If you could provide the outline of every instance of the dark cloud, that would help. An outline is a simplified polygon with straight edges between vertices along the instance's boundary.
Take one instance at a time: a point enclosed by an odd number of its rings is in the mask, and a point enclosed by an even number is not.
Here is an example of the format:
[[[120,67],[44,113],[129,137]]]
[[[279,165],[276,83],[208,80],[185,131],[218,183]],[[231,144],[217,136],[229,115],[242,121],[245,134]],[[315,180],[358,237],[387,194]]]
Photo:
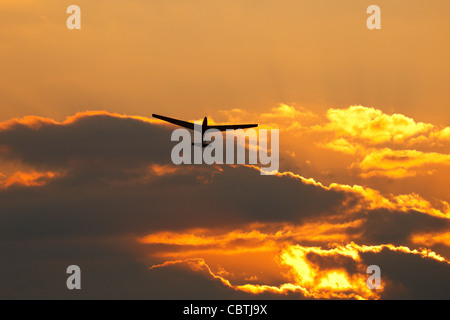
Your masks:
[[[427,214],[412,210],[407,213],[383,209],[369,210],[362,226],[353,230],[356,232],[361,232],[364,240],[366,244],[390,243],[396,245],[404,244],[414,233],[425,233],[431,231],[444,231],[449,229],[450,225],[447,219],[431,216]]]
[[[155,125],[131,118],[122,118],[106,115],[81,116],[74,121],[63,124],[53,124],[42,122],[40,128],[36,129],[25,124],[15,124],[9,129],[0,131],[0,145],[7,148],[8,152],[0,154],[2,158],[16,160],[40,168],[64,168],[85,164],[101,166],[103,164],[108,167],[117,165],[124,166],[135,166],[153,162],[169,162],[171,145],[170,138],[171,131],[164,127]]]
[[[53,240],[40,240],[36,242],[2,243],[0,247],[5,255],[0,258],[2,266],[0,274],[0,299],[206,299],[210,297],[229,299],[242,298],[245,294],[224,286],[204,273],[194,272],[185,265],[177,265],[166,268],[149,271],[146,263],[138,260],[135,254],[120,248],[121,244],[93,239],[90,243],[70,240],[57,241]],[[81,290],[68,290],[66,286],[66,280],[69,275],[66,272],[67,266],[77,264],[81,270]]]
[[[365,262],[370,265],[379,265],[381,272],[381,282],[385,281],[386,288],[383,299],[450,299],[450,277],[449,266],[446,262],[442,262],[430,259],[425,259],[417,255],[413,255],[399,252],[395,252],[386,249],[377,254],[371,253],[363,253],[362,256]]]

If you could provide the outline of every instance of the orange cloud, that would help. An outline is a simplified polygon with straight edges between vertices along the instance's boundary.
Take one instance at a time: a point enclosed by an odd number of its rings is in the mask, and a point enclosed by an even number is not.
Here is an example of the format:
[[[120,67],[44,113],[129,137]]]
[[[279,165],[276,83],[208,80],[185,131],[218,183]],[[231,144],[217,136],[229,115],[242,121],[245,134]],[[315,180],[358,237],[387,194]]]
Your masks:
[[[437,153],[433,152],[427,153],[415,150],[392,150],[388,148],[382,148],[384,149],[374,150],[364,157],[363,161],[353,164],[363,170],[365,176],[368,177],[376,175],[383,175],[395,178],[398,177],[412,176],[416,175],[416,171],[411,169],[416,168],[431,164],[439,164],[450,165],[450,155]]]
[[[152,164],[149,169],[150,171],[158,176],[162,176],[168,174],[172,174],[182,169],[173,165],[168,165]]]
[[[22,118],[14,118],[7,121],[3,122],[0,123],[0,130],[7,130],[11,128],[16,125],[22,125],[27,126],[34,129],[38,129],[42,127],[43,125],[54,124],[58,124],[58,122],[52,119],[48,118],[41,117],[35,116],[26,116]]]
[[[144,122],[153,123],[162,123],[162,121],[150,118],[139,116],[135,116],[116,113],[112,113],[107,111],[98,110],[96,111],[89,111],[79,112],[72,116],[67,117],[64,121],[60,122],[53,119],[49,118],[34,116],[27,116],[20,118],[15,118],[4,122],[0,122],[0,130],[5,130],[9,129],[15,125],[23,125],[34,129],[38,129],[45,125],[51,124],[58,125],[64,125],[71,124],[82,118],[101,115],[114,117],[121,118],[125,118],[139,120]]]
[[[427,246],[432,246],[438,244],[442,244],[446,246],[450,247],[450,231],[446,232],[433,232],[416,234],[411,237],[411,241],[414,243]]]
[[[291,178],[299,179],[304,183],[318,186],[327,190],[335,190],[349,192],[359,195],[362,201],[347,208],[345,208],[346,212],[351,212],[360,211],[364,209],[371,210],[379,208],[389,209],[387,210],[406,212],[413,210],[441,218],[450,219],[450,206],[448,202],[441,200],[441,208],[436,208],[428,201],[416,193],[395,195],[393,194],[383,194],[376,190],[358,185],[353,185],[353,186],[335,183],[331,183],[328,187],[319,182],[317,182],[312,178],[307,179],[291,172],[284,172],[276,174],[281,176],[286,175],[293,177]]]
[[[257,122],[260,124],[259,128],[276,129],[281,129],[284,131],[289,131],[292,133],[297,133],[297,130],[302,130],[302,128],[312,120],[316,120],[318,116],[312,112],[306,109],[288,105],[289,104],[280,103],[277,107],[271,108],[269,112],[259,113],[250,113],[241,109],[221,110],[220,113],[226,116],[228,122],[233,122],[237,123],[242,122]]]
[[[322,298],[340,298],[371,299],[379,298],[378,293],[369,289],[366,284],[367,275],[365,274],[366,268],[360,261],[358,251],[350,247],[338,247],[331,249],[325,250],[318,247],[306,247],[298,245],[291,245],[284,249],[277,258],[278,258],[280,266],[287,267],[289,271],[287,277],[290,281],[279,286],[255,285],[249,284],[237,286],[236,289],[257,294],[268,291],[274,293],[301,292],[305,297]],[[328,265],[319,264],[307,256],[313,254],[330,261]],[[344,262],[348,262],[349,260],[354,262],[357,268],[358,272],[350,273],[344,266]]]
[[[413,249],[403,246],[396,246],[389,244],[368,246],[356,244],[352,241],[347,244],[334,244],[328,249],[316,246],[306,246],[296,244],[297,240],[307,238],[309,234],[296,237],[308,229],[311,234],[318,233],[312,227],[308,228],[287,225],[279,230],[267,233],[249,226],[250,231],[235,230],[217,235],[214,230],[194,230],[184,233],[177,233],[167,232],[151,234],[141,239],[142,243],[155,244],[178,245],[184,249],[177,252],[168,250],[163,256],[179,257],[184,255],[184,259],[169,260],[160,264],[154,265],[149,269],[159,268],[180,263],[186,264],[196,271],[204,271],[213,278],[218,280],[224,285],[237,290],[257,294],[268,292],[276,294],[299,293],[305,297],[320,298],[372,299],[378,299],[385,288],[383,283],[389,283],[389,279],[383,279],[381,290],[372,290],[367,287],[367,267],[359,254],[368,252],[377,253],[386,250],[408,254],[417,255],[423,258],[449,263],[445,258],[428,249]],[[207,264],[205,256],[209,256],[208,260],[220,262],[224,255],[236,255],[236,246],[242,247],[244,252],[250,252],[256,249],[268,252],[266,259],[272,259],[276,261],[279,274],[284,281],[277,285],[268,284],[258,277],[241,275],[235,270],[226,270],[222,267],[213,268]],[[238,261],[242,264],[243,260],[238,257]],[[234,274],[234,281],[229,280]],[[264,224],[260,228],[268,228]],[[266,263],[260,263],[260,268]],[[252,270],[257,274],[259,270]],[[210,254],[216,254],[215,258]]]
[[[56,172],[38,172],[34,171],[26,173],[19,171],[8,177],[2,176],[4,177],[0,182],[0,187],[7,188],[13,185],[32,186],[42,186],[48,183],[48,181],[54,178],[61,176],[61,174]]]
[[[146,236],[139,239],[139,242],[146,244],[163,244],[168,245],[183,246],[183,250],[168,250],[167,248],[160,252],[154,254],[161,257],[173,256],[184,257],[202,253],[208,253],[229,255],[239,253],[278,251],[280,242],[336,243],[339,242],[347,242],[351,240],[357,239],[359,235],[348,236],[348,230],[361,226],[362,220],[354,220],[343,223],[332,223],[324,221],[314,221],[306,222],[302,225],[282,224],[269,224],[255,223],[248,226],[242,230],[241,229],[225,232],[220,230],[200,229],[193,229],[180,233],[165,231],[154,233]]]
[[[344,153],[351,154],[355,154],[358,150],[357,146],[349,142],[345,139],[344,138],[341,138],[334,140],[325,144],[319,144],[326,148],[328,148],[332,150],[337,151]]]
[[[411,118],[401,114],[387,114],[378,109],[361,106],[353,106],[342,109],[329,108],[326,114],[328,122],[307,126],[300,123],[303,132],[310,132],[309,138],[316,146],[341,153],[353,158],[349,168],[360,170],[358,177],[364,179],[381,176],[393,179],[398,179],[420,175],[430,175],[436,173],[436,165],[450,165],[450,157],[443,148],[447,147],[450,140],[450,127],[441,128],[428,123],[418,122]],[[397,149],[401,146],[408,146],[408,149]],[[411,146],[417,147],[413,150]]]

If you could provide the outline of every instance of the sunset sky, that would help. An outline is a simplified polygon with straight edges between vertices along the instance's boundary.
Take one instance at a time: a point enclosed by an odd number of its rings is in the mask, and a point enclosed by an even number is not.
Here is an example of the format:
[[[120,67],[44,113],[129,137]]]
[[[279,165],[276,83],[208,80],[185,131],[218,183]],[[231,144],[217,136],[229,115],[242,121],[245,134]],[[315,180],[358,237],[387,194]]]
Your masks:
[[[103,0],[0,0],[0,298],[173,299],[450,299],[450,60],[450,1],[440,0],[339,0],[221,1]],[[174,144],[170,138],[174,126],[152,118],[153,113],[190,121],[201,120],[206,115],[212,123],[258,123],[262,129],[280,129],[280,167],[277,175],[262,176],[257,165],[173,165],[170,156]],[[66,267],[78,264],[82,271],[82,291],[66,289]],[[374,3],[381,8],[382,30],[368,30],[366,8]],[[81,30],[68,30],[66,8],[73,3],[81,8]],[[380,266],[382,289],[370,290],[366,285],[368,265]]]

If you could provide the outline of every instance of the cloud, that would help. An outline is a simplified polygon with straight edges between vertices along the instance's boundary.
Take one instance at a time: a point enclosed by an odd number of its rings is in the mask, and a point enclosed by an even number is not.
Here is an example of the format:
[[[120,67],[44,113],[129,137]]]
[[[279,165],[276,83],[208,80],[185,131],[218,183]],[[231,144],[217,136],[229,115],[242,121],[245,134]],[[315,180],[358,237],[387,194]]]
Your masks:
[[[4,179],[0,180],[0,187],[6,188],[13,185],[36,186],[41,186],[46,184],[50,180],[54,178],[59,176],[60,174],[56,172],[39,172],[33,171],[28,173],[19,171],[7,178],[4,174]]]
[[[389,279],[383,297],[385,299],[447,299],[450,294],[448,284],[450,280],[448,271],[449,263],[441,261],[432,258],[423,258],[422,253],[426,255],[426,251],[412,254],[407,252],[388,250],[385,249],[377,253],[371,252],[362,253],[361,256],[366,263],[380,265],[383,279]]]
[[[317,120],[318,116],[306,108],[280,103],[277,107],[271,108],[268,112],[260,113],[251,113],[241,109],[221,110],[219,113],[227,118],[227,121],[232,122],[256,122],[260,124],[260,127],[265,128],[281,129],[294,134],[298,130],[302,130],[304,125]]]
[[[378,109],[359,106],[351,106],[343,109],[329,109],[326,115],[328,122],[313,125],[303,131],[309,131],[318,135],[314,144],[322,148],[348,155],[353,159],[350,168],[359,170],[358,176],[364,179],[376,177],[385,177],[391,179],[401,179],[418,175],[431,175],[436,172],[435,165],[449,165],[448,133],[449,129],[422,122],[417,122],[413,119],[401,114],[395,114],[389,115]],[[403,149],[406,145],[409,149]]]
[[[330,248],[324,249],[320,247],[293,245],[285,237],[283,242],[277,242],[274,247],[273,240],[279,241],[284,237],[278,232],[266,235],[265,241],[261,242],[265,235],[256,231],[251,233],[238,233],[244,242],[240,242],[242,262],[247,263],[248,256],[252,257],[256,249],[262,252],[271,252],[274,256],[269,256],[277,261],[277,267],[283,276],[278,285],[261,284],[262,279],[271,277],[262,267],[254,267],[251,271],[261,276],[250,276],[253,281],[246,277],[246,273],[242,271],[240,277],[221,270],[213,271],[203,258],[186,258],[174,260],[168,260],[160,264],[154,265],[149,269],[162,268],[178,264],[186,264],[195,271],[205,271],[224,285],[238,291],[248,292],[253,294],[270,293],[283,295],[294,294],[309,298],[330,298],[379,299],[386,289],[392,291],[394,287],[403,287],[398,283],[393,283],[389,277],[382,278],[384,285],[377,291],[372,290],[367,287],[367,263],[362,256],[367,253],[378,254],[389,251],[402,254],[417,256],[432,262],[431,265],[441,268],[449,268],[450,262],[441,256],[429,250],[412,250],[406,246],[383,245],[358,245],[352,242],[346,245],[334,245]],[[219,256],[237,254],[235,246],[229,247],[229,243],[220,241],[214,238],[202,236],[202,240],[185,243],[180,236],[177,245],[182,246],[179,252],[172,252],[173,257],[189,255],[210,255],[215,254]],[[226,238],[236,238],[236,231],[222,236]],[[156,239],[151,235],[142,240],[148,242]],[[186,253],[193,246],[198,249]],[[255,249],[255,240],[260,244]],[[165,241],[159,237],[158,242]],[[208,242],[212,247],[205,246]],[[249,244],[247,249],[245,243]],[[247,255],[247,260],[243,254]],[[446,294],[450,293],[446,289]]]
[[[75,115],[60,123],[50,119],[35,117],[11,120],[0,125],[0,144],[3,150],[1,157],[6,160],[16,161],[39,168],[61,168],[70,167],[73,162],[75,167],[87,162],[108,162],[109,167],[114,164],[121,165],[140,165],[150,162],[168,162],[170,154],[170,145],[167,144],[168,130],[162,127],[147,125],[152,121],[141,117],[125,116],[103,112],[88,112]]]
[[[388,115],[377,109],[360,106],[352,106],[345,109],[329,109],[327,112],[327,117],[329,121],[322,129],[331,131],[339,137],[346,137],[357,138],[374,144],[378,144],[388,142],[399,143],[403,143],[408,139],[417,135],[428,131],[432,129],[433,125],[420,122],[416,122],[412,119],[401,114]]]
[[[281,162],[281,167],[288,171],[309,171],[315,168],[311,176],[325,178],[330,171],[335,175],[343,176],[347,180],[351,179],[357,184],[363,184],[374,178],[385,178],[396,180],[420,176],[431,176],[437,172],[437,166],[449,166],[448,128],[418,121],[401,114],[387,114],[378,109],[361,106],[352,106],[340,109],[332,108],[326,112],[326,119],[303,108],[285,104],[281,105],[259,115],[238,109],[220,112],[231,121],[258,121],[263,127],[281,128],[280,143],[283,147],[284,156]],[[305,156],[309,164],[305,166]],[[334,161],[327,160],[332,157]]]
[[[366,155],[362,161],[354,164],[362,170],[361,176],[369,177],[379,175],[387,176],[393,178],[412,176],[417,174],[416,170],[418,170],[427,165],[434,165],[439,164],[446,165],[450,165],[450,155],[431,152],[427,153],[414,150],[392,150],[388,148],[375,150]],[[435,172],[429,169],[429,173],[433,173]]]
[[[324,147],[337,151],[350,154],[355,154],[357,151],[357,147],[356,147],[343,138],[338,138],[340,139],[334,140],[325,144]]]
[[[442,244],[448,247],[450,247],[450,232],[446,231],[446,229],[442,230],[444,231],[439,232],[417,233],[411,236],[411,240],[413,243],[428,246],[432,246],[436,244]]]
[[[11,266],[0,271],[4,297],[127,298],[213,297],[366,298],[382,298],[387,289],[380,292],[367,291],[363,285],[365,261],[361,255],[371,248],[376,254],[383,254],[381,247],[399,254],[416,255],[439,263],[449,260],[438,252],[418,250],[414,235],[442,232],[448,225],[448,209],[436,208],[416,194],[387,195],[366,187],[336,183],[328,185],[287,172],[271,176],[261,176],[258,168],[247,166],[173,166],[170,161],[170,128],[144,118],[98,112],[87,112],[60,122],[51,119],[31,118],[7,122],[0,131],[1,160],[13,166],[12,174],[3,174],[0,192],[0,233],[3,265]],[[79,263],[85,275],[82,292],[71,294],[65,290],[65,267]],[[306,265],[310,278],[303,278],[297,266]],[[395,276],[388,279],[395,284]]]

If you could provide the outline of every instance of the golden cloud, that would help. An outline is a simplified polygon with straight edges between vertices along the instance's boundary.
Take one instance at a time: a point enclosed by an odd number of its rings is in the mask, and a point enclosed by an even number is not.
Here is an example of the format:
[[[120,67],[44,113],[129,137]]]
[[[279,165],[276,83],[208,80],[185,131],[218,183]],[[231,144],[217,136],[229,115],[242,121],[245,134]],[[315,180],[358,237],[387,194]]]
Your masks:
[[[442,244],[446,246],[450,247],[450,231],[445,231],[447,232],[432,232],[416,234],[411,237],[411,241],[414,243],[427,246],[432,246],[438,244]]]
[[[430,259],[450,264],[447,260],[433,251],[426,249],[413,249],[403,246],[395,246],[391,244],[375,245],[359,245],[352,242],[345,244],[333,244],[327,249],[317,246],[306,246],[297,244],[297,242],[318,234],[325,234],[333,229],[330,224],[319,231],[313,228],[318,225],[300,226],[286,225],[277,231],[267,232],[260,231],[270,226],[260,224],[260,230],[255,229],[255,225],[248,226],[248,233],[237,229],[217,235],[217,230],[198,229],[180,233],[172,232],[162,232],[149,235],[141,239],[142,243],[153,244],[175,245],[182,247],[177,251],[166,251],[162,256],[174,258],[159,264],[151,266],[150,269],[159,268],[177,264],[186,264],[196,271],[204,271],[213,278],[218,280],[224,285],[236,290],[256,294],[267,292],[276,294],[299,293],[305,297],[320,298],[378,299],[383,291],[384,286],[379,290],[370,290],[367,285],[367,266],[363,261],[360,254],[368,252],[377,253],[386,250],[408,254],[417,255],[425,259]],[[242,257],[254,251],[266,252],[266,259],[271,259],[277,263],[279,274],[284,281],[277,285],[261,283],[264,279],[263,273],[253,269],[255,274],[263,275],[259,277],[242,273],[237,270],[225,270],[221,265],[221,259],[227,256],[232,256],[242,264]],[[211,267],[203,256],[209,256],[209,260],[216,261],[217,267]],[[343,230],[352,225],[348,224],[333,227]],[[236,255],[239,247],[241,255]],[[384,283],[389,283],[389,279],[384,279]],[[233,282],[229,277],[234,277]]]
[[[415,150],[394,150],[387,148],[374,150],[367,154],[362,161],[353,165],[358,166],[363,172],[362,175],[368,177],[376,175],[382,175],[395,178],[399,177],[412,176],[416,175],[416,171],[412,170],[431,164],[437,164],[450,165],[450,155],[433,152],[428,152],[428,153]],[[428,173],[433,173],[433,171],[428,171]]]
[[[387,142],[402,143],[414,136],[428,131],[432,129],[433,125],[420,122],[416,122],[412,119],[403,115],[399,114],[388,115],[377,109],[360,106],[352,106],[345,109],[329,109],[327,113],[327,117],[330,121],[323,128],[324,130],[331,131],[339,137],[349,137],[361,139],[374,144],[378,144]]]
[[[284,172],[276,174],[282,176],[287,175],[293,178],[301,180],[303,183],[310,184],[329,190],[333,190],[350,192],[360,196],[362,200],[358,203],[353,205],[344,212],[354,212],[364,210],[370,210],[383,208],[394,211],[406,212],[413,210],[441,218],[450,219],[450,206],[448,202],[441,200],[441,208],[436,208],[428,201],[416,193],[395,195],[393,194],[383,194],[376,190],[358,185],[352,185],[354,186],[336,183],[332,183],[328,186],[324,186],[321,182],[317,182],[312,178],[307,179],[299,175],[294,174],[290,172]]]
[[[360,169],[359,177],[368,178],[380,176],[397,179],[419,175],[430,175],[436,172],[435,165],[450,165],[450,154],[430,150],[430,148],[441,148],[447,146],[450,139],[450,127],[441,129],[431,124],[420,122],[401,114],[388,115],[377,109],[360,106],[352,106],[344,109],[328,109],[327,114],[328,123],[318,124],[310,127],[310,133],[325,134],[325,138],[319,136],[319,141],[314,142],[320,147],[355,157],[349,168]],[[414,145],[428,149],[425,151],[409,148]],[[402,146],[408,146],[408,149],[397,149]]]

